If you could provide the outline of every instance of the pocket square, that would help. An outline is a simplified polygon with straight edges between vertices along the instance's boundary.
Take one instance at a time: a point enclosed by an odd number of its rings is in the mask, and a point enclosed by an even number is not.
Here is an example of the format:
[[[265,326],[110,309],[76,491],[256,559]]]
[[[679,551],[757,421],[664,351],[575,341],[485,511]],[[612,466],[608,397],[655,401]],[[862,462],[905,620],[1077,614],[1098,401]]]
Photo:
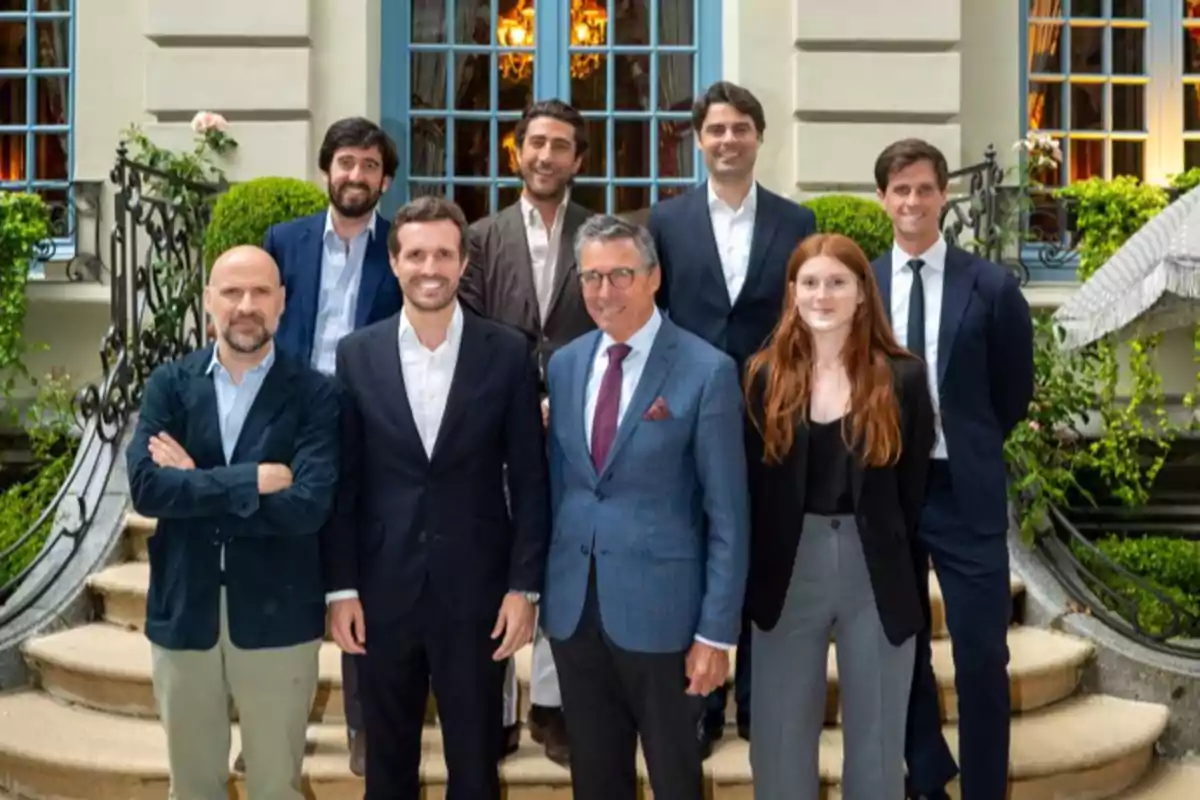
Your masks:
[[[643,416],[643,419],[650,421],[659,421],[671,418],[671,413],[664,399],[660,396],[658,396]]]

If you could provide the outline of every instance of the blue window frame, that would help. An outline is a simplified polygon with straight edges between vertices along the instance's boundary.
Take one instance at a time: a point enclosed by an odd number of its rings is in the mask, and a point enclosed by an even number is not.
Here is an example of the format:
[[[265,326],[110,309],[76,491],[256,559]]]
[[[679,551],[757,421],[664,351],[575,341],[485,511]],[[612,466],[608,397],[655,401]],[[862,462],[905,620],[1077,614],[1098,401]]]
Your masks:
[[[457,200],[472,221],[516,201],[521,191],[513,133],[522,109],[532,101],[557,97],[576,105],[587,119],[589,148],[572,194],[575,199],[596,211],[631,212],[694,185],[704,176],[702,160],[696,157],[689,114],[696,95],[721,75],[721,0],[399,0],[382,6],[381,116],[400,149],[399,175],[384,207],[391,208],[422,193],[440,193]]]
[[[53,258],[69,258],[73,253],[74,201],[71,181],[73,173],[74,70],[75,58],[75,0],[0,0],[0,190],[38,192],[52,207],[55,235]]]

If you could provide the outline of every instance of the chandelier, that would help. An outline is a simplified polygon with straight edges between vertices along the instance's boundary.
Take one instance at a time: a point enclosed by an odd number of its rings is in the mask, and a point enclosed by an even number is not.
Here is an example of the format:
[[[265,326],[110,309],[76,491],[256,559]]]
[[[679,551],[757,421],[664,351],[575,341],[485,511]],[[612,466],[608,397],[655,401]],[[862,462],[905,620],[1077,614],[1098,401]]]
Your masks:
[[[607,40],[607,12],[593,0],[570,0],[570,47],[591,47],[604,45]],[[498,18],[496,36],[501,47],[529,48],[534,47],[535,9],[526,5],[527,0],[518,0],[517,6]],[[534,58],[530,52],[500,54],[499,68],[503,77],[510,82],[517,83],[531,79]],[[576,53],[571,56],[570,73],[572,78],[581,79],[589,77],[602,63],[601,53]]]

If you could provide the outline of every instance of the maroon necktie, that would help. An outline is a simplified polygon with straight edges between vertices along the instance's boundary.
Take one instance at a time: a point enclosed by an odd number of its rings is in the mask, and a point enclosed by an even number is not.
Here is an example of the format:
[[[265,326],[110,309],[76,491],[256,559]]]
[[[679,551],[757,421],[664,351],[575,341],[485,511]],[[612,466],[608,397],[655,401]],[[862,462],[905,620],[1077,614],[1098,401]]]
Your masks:
[[[591,441],[592,460],[598,473],[603,469],[617,431],[622,379],[622,361],[631,351],[630,345],[619,343],[610,346],[607,351],[608,361],[599,390],[594,414]]]

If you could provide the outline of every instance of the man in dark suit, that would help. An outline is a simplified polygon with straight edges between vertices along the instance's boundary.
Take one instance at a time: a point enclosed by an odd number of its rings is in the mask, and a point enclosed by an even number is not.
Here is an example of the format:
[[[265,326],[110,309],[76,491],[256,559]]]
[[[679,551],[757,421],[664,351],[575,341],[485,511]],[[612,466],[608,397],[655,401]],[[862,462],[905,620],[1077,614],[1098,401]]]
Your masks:
[[[247,246],[232,249],[217,259],[205,290],[205,306],[217,329],[217,343],[156,369],[148,380],[127,458],[132,507],[159,522],[149,542],[150,575],[145,632],[152,645],[153,681],[159,713],[167,735],[172,797],[226,798],[230,743],[229,694],[237,705],[243,747],[249,755],[247,789],[253,797],[300,800],[306,728],[318,680],[318,653],[325,626],[318,532],[332,507],[338,478],[338,396],[334,382],[274,347],[271,339],[285,302],[276,264],[261,249]]]
[[[575,232],[593,212],[570,200],[570,188],[587,148],[585,120],[577,110],[559,100],[545,100],[527,106],[515,130],[523,188],[519,202],[471,225],[469,263],[458,290],[463,303],[483,316],[505,322],[525,332],[536,345],[535,350],[541,372],[553,351],[596,327],[583,301],[572,245]],[[528,722],[532,738],[543,745],[548,758],[566,766],[569,754],[559,686],[548,640],[535,633],[531,681],[531,705]]]
[[[527,339],[515,329],[463,312],[456,300],[457,284],[466,265],[467,225],[460,208],[442,198],[425,195],[399,210],[388,237],[392,268],[404,294],[404,308],[393,317],[344,337],[337,350],[337,374],[343,386],[342,419],[343,474],[334,515],[324,537],[332,634],[342,650],[360,655],[364,720],[368,739],[366,789],[367,800],[416,800],[420,795],[420,767],[426,700],[431,684],[437,703],[449,776],[447,800],[499,800],[496,732],[500,730],[504,661],[531,639],[549,535],[547,468],[536,368]]]
[[[633,800],[637,795],[636,749],[640,737],[655,797],[697,800],[703,796],[701,751],[693,737],[703,698],[727,678],[730,652],[739,632],[749,553],[748,487],[743,445],[743,407],[733,359],[674,324],[654,306],[661,273],[648,231],[610,216],[594,216],[577,233],[576,252],[588,307],[599,328],[556,352],[547,369],[550,398],[550,475],[554,532],[547,565],[543,626],[551,641],[561,682],[569,736],[573,792],[577,800]]]
[[[741,376],[748,358],[760,349],[779,319],[784,300],[788,259],[799,243],[817,230],[813,212],[766,189],[755,181],[753,170],[766,126],[762,103],[747,89],[725,81],[713,84],[694,104],[692,124],[710,176],[705,185],[652,207],[649,225],[662,265],[662,284],[657,301],[675,323],[731,355]],[[739,736],[749,738],[751,654],[750,626],[745,622],[737,642],[735,690]],[[723,734],[726,710],[726,689],[723,685],[709,697],[707,710],[698,731],[705,754]]]
[[[1007,796],[1010,712],[1007,635],[1011,612],[1006,477],[1003,448],[1006,437],[1025,415],[1033,393],[1033,337],[1030,311],[1015,277],[1003,268],[947,243],[940,230],[940,217],[947,200],[948,164],[942,152],[924,141],[909,139],[890,144],[876,160],[875,178],[880,199],[894,224],[894,248],[872,265],[899,343],[926,361],[938,422],[924,510],[916,540],[915,555],[927,625],[918,638],[914,683],[910,703],[906,749],[911,797],[946,798],[945,787],[958,771],[943,735],[938,689],[931,662],[928,583],[930,558],[939,578],[954,655],[963,800],[1001,800]]]
[[[334,373],[336,345],[345,334],[393,315],[402,301],[388,262],[387,243],[389,223],[377,214],[378,202],[393,180],[398,161],[395,145],[385,131],[369,120],[353,116],[334,123],[327,131],[318,154],[319,167],[326,179],[331,206],[327,211],[274,226],[266,234],[264,246],[280,266],[289,299],[276,336],[278,348],[328,374]],[[351,772],[362,777],[365,766],[365,738],[361,736],[362,720],[355,656],[342,654],[342,676]],[[237,769],[243,769],[243,757],[239,756]]]

